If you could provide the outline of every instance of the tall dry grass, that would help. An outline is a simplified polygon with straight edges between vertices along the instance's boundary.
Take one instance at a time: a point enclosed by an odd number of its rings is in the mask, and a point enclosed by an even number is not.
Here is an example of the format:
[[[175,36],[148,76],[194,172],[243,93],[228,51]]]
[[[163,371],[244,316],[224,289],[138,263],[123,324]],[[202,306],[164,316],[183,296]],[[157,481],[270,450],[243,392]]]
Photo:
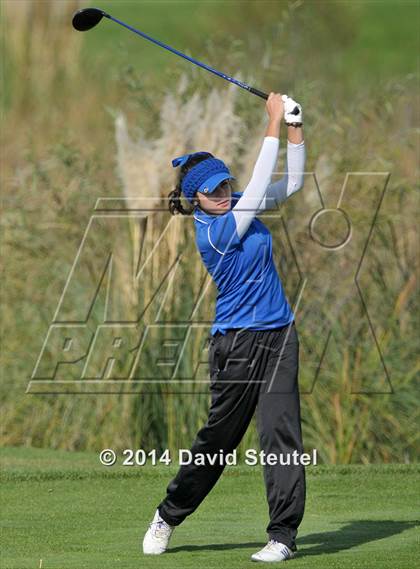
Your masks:
[[[8,80],[14,82],[6,87],[13,93],[13,105],[29,112],[34,104],[50,93],[56,83],[62,80],[63,76],[67,76],[72,79],[76,79],[79,69],[79,59],[82,40],[82,34],[74,33],[69,23],[74,12],[82,6],[81,0],[70,0],[62,2],[57,2],[53,0],[44,0],[40,2],[34,2],[30,0],[3,0],[2,5],[2,32],[6,56],[15,65],[14,74],[10,73]]]

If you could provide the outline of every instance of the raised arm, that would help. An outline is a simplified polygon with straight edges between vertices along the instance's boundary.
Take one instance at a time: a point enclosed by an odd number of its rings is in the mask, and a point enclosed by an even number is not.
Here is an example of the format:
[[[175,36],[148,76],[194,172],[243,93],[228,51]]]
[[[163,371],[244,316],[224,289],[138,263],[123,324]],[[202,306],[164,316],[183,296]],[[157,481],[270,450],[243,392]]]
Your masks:
[[[294,193],[303,187],[306,156],[306,150],[303,135],[302,128],[288,127],[287,155],[284,176],[280,179],[269,184],[265,195],[260,204],[258,212],[259,213],[265,210],[277,207]]]
[[[261,149],[253,171],[251,179],[237,203],[232,209],[236,224],[237,232],[240,238],[245,234],[254,218],[257,214],[260,208],[272,176],[277,160],[279,145],[280,126],[284,111],[283,101],[280,94],[270,93],[269,97],[266,104],[266,109],[269,116],[269,121]]]

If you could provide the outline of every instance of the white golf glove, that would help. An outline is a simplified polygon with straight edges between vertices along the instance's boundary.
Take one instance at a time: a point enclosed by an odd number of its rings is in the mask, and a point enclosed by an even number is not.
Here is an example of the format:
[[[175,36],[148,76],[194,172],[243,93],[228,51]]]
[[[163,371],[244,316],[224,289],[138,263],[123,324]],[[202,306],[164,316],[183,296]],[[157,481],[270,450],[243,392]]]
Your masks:
[[[286,124],[289,125],[298,126],[302,125],[303,121],[303,113],[301,105],[286,95],[282,95],[282,99],[284,103],[284,119]],[[296,112],[296,114],[293,113]]]

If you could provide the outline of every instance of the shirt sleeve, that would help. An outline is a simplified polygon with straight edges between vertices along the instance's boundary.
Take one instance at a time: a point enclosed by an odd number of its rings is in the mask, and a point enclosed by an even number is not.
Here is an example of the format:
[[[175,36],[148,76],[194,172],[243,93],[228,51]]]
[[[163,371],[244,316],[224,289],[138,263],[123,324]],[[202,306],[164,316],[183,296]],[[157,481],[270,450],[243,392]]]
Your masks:
[[[282,203],[294,193],[303,187],[306,156],[306,150],[304,141],[297,144],[287,141],[287,154],[285,172],[284,176],[279,180],[269,184],[268,188],[259,208],[258,213],[267,209],[271,209],[276,207]]]
[[[264,197],[277,161],[279,146],[279,140],[277,137],[265,136],[259,155],[255,164],[252,176],[241,197],[231,211],[236,224],[236,230],[239,238],[242,238],[260,209],[261,203]]]

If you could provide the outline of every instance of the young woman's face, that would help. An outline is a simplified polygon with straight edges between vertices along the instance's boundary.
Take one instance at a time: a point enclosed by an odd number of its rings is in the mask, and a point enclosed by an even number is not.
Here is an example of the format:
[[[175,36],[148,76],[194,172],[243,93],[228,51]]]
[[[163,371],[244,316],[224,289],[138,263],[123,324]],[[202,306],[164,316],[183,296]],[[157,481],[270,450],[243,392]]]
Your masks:
[[[229,180],[225,180],[219,184],[219,186],[210,194],[207,195],[197,191],[196,195],[200,208],[213,215],[223,214],[230,210],[231,206],[231,201],[232,187]]]

